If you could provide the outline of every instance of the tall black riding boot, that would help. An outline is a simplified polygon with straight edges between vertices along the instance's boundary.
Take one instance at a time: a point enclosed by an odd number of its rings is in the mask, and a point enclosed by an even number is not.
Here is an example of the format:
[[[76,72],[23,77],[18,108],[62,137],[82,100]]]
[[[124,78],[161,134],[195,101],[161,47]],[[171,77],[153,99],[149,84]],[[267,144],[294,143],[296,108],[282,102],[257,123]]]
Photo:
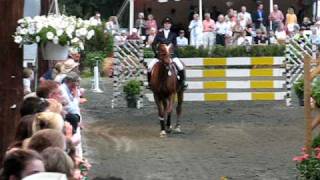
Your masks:
[[[187,88],[187,84],[185,84],[186,77],[185,73],[186,74],[185,70],[184,69],[179,71],[178,70],[179,82],[184,90]]]
[[[147,89],[151,89],[150,88],[151,74],[151,72],[147,72],[147,78],[148,84]]]

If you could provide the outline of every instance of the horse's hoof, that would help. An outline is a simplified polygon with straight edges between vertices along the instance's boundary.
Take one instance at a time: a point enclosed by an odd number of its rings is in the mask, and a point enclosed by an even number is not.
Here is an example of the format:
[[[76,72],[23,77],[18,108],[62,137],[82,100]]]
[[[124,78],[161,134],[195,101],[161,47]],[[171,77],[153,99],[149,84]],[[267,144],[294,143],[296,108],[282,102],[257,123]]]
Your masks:
[[[166,128],[166,133],[171,133],[173,128],[174,127],[170,126]]]
[[[181,133],[182,131],[181,132],[181,128],[182,127],[178,126],[176,127],[175,127],[174,131],[177,133]]]
[[[166,131],[162,130],[160,133],[160,138],[165,138],[167,135]]]

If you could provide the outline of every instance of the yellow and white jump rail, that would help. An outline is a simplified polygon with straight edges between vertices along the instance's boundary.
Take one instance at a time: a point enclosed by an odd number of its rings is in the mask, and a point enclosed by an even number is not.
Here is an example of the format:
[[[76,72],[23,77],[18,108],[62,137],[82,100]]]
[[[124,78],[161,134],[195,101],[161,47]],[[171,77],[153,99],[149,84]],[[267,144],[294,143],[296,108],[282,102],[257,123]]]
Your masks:
[[[184,95],[184,101],[218,101],[261,100],[284,100],[287,93],[285,85],[286,85],[286,80],[285,57],[237,57],[233,58],[181,58],[186,67],[186,72],[188,88]],[[152,93],[147,93],[146,96],[150,101],[153,101],[153,97]],[[145,63],[149,63],[152,59],[145,59]]]

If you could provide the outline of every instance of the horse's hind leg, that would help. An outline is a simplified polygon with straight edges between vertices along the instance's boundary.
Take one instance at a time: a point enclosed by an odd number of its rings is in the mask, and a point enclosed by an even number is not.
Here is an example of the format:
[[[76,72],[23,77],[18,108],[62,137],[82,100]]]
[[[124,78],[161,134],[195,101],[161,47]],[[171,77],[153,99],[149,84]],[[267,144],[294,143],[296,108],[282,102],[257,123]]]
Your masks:
[[[183,90],[179,90],[181,91],[178,91],[177,96],[178,101],[176,109],[177,115],[177,119],[175,129],[176,132],[181,132],[181,128],[180,119],[182,111],[183,95],[184,91],[183,93]]]

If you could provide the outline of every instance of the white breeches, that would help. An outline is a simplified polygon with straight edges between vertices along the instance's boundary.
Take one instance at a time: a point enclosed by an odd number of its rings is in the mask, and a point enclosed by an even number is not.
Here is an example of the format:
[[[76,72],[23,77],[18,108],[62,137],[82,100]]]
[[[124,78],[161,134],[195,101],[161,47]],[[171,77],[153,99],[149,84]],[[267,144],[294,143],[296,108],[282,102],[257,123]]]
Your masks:
[[[176,64],[178,71],[180,71],[184,69],[184,65],[182,63],[179,58],[176,57],[171,60]],[[153,67],[159,60],[155,58],[153,59],[149,62],[149,63],[147,67],[148,68],[148,72],[152,72],[151,71]]]

